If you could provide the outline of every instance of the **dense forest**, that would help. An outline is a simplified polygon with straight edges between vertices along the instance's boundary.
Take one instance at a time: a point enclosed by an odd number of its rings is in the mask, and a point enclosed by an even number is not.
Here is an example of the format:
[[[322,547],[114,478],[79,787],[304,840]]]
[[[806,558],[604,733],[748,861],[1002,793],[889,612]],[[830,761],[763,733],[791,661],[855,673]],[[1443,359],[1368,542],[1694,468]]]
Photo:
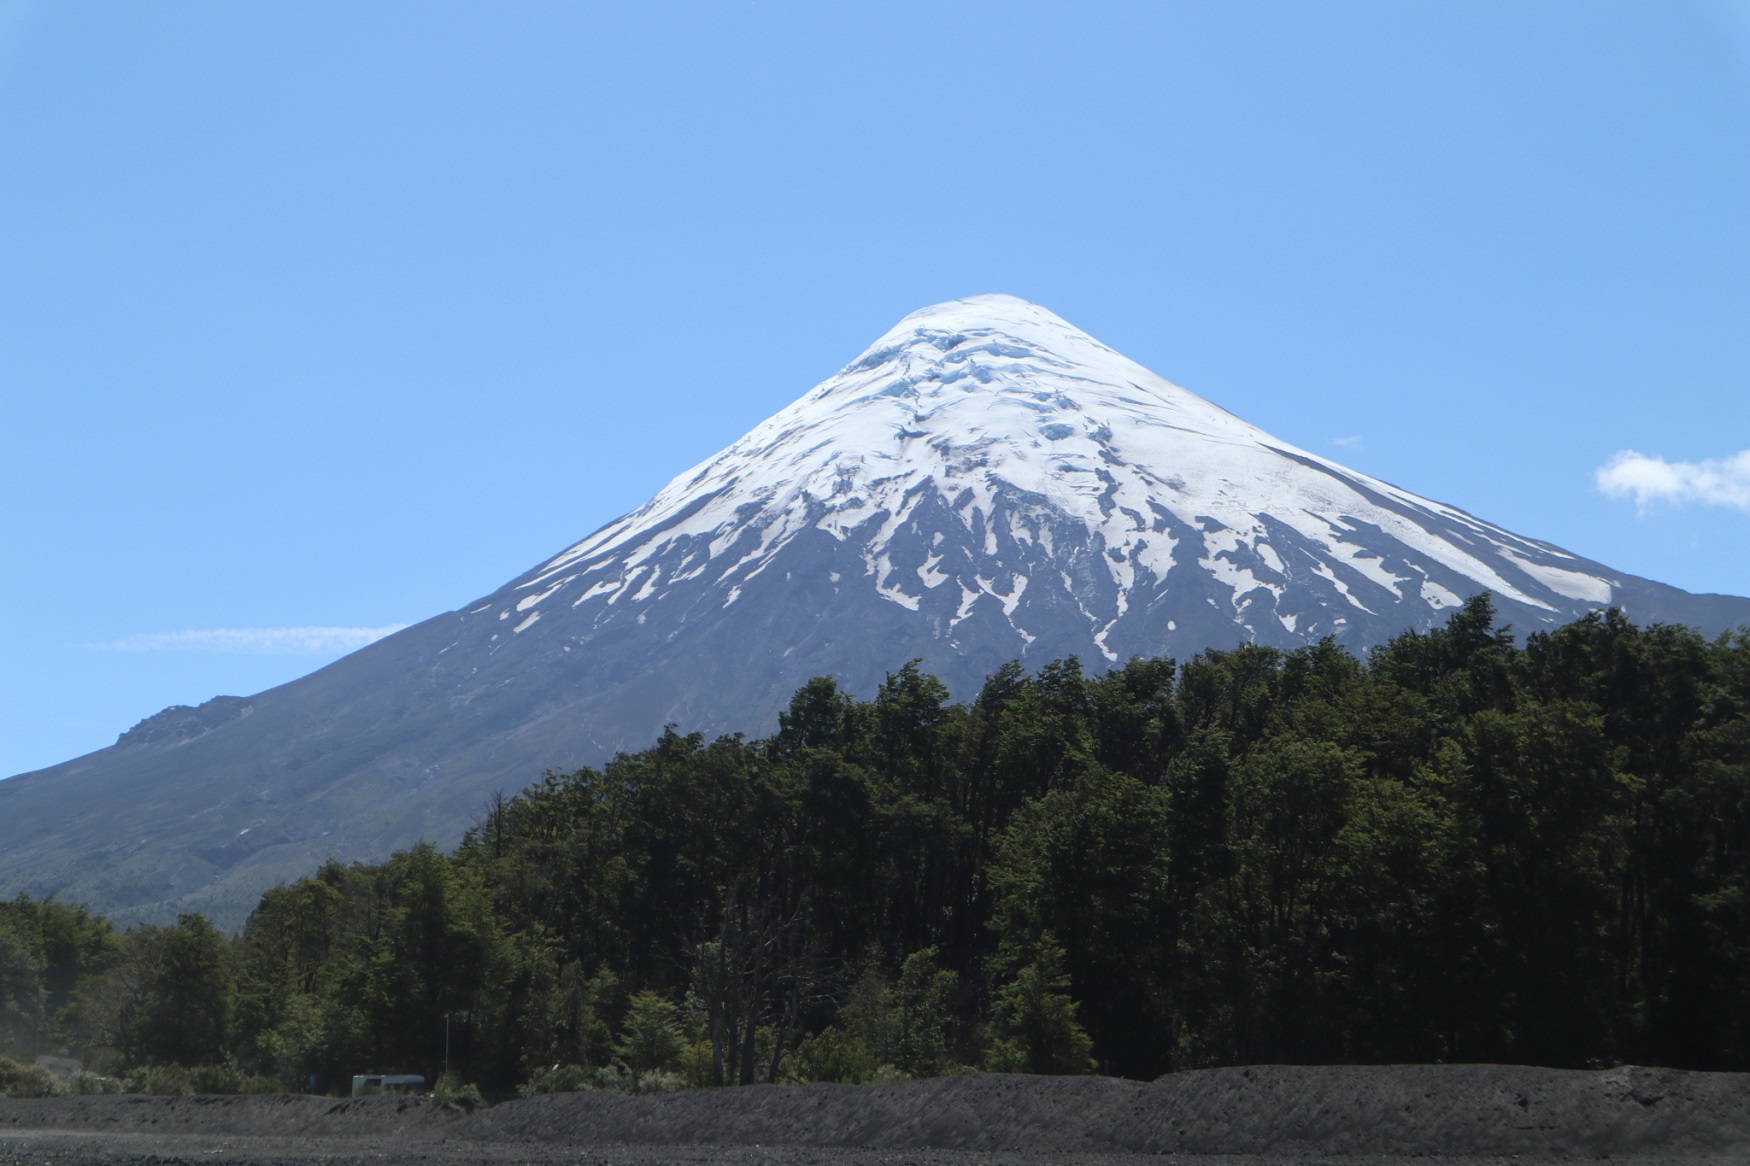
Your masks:
[[[1750,1070],[1750,633],[1710,641],[1679,627],[1637,628],[1612,611],[1518,643],[1479,596],[1433,631],[1401,635],[1360,661],[1330,641],[1291,653],[1257,646],[1131,663],[1091,677],[1076,660],[996,671],[968,704],[910,665],[861,701],[819,678],[798,691],[766,740],[667,733],[649,749],[493,799],[454,854],[423,846],[376,864],[333,864],[265,895],[238,937],[224,936],[198,917],[119,933],[78,907],[23,898],[0,904],[0,1037],[18,1058],[69,1052],[102,1074],[260,1088],[340,1088],[355,1071],[443,1073],[494,1092],[911,1077],[974,1069],[1135,1075],[1234,1062],[1508,1061],[1567,1066],[1622,1062]]]

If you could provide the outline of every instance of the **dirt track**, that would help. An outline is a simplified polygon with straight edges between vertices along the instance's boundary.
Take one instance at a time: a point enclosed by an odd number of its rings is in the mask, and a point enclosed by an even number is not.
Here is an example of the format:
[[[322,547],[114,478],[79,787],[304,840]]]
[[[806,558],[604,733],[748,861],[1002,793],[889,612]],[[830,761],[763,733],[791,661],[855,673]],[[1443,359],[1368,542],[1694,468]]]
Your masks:
[[[756,1087],[635,1098],[604,1094],[568,1094],[507,1103],[472,1115],[414,1099],[375,1098],[356,1102],[294,1096],[201,1098],[103,1097],[0,1102],[0,1163],[140,1162],[327,1163],[410,1161],[441,1163],[878,1163],[958,1164],[1137,1163],[1168,1153],[1184,1164],[1215,1155],[1223,1161],[1384,1163],[1402,1159],[1528,1162],[1609,1158],[1672,1162],[1750,1161],[1750,1076],[1627,1068],[1588,1073],[1496,1066],[1260,1067],[1177,1074],[1152,1082],[983,1075],[876,1086]]]

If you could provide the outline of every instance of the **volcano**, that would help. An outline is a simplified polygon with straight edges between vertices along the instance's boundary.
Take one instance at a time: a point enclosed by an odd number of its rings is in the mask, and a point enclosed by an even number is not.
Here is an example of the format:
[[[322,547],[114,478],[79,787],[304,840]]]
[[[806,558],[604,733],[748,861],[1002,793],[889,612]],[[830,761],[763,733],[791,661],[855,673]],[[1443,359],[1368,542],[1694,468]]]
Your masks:
[[[818,674],[869,695],[886,673],[915,658],[963,698],[1009,659],[1035,666],[1074,654],[1089,668],[1250,642],[1292,648],[1330,637],[1358,652],[1408,629],[1424,628],[1479,591],[1523,634],[1614,605],[1638,622],[1686,623],[1712,634],[1750,621],[1750,598],[1696,595],[1614,570],[1294,447],[1132,362],[1043,308],[993,294],[935,305],[907,316],[850,364],[717,455],[678,476],[651,500],[463,609],[430,618],[279,689],[156,714],[102,751],[0,783],[0,888],[78,898],[125,921],[199,909],[234,925],[264,889],[330,858],[373,859],[421,839],[453,843],[492,793],[649,744],[666,723],[686,730],[768,732],[793,689]]]

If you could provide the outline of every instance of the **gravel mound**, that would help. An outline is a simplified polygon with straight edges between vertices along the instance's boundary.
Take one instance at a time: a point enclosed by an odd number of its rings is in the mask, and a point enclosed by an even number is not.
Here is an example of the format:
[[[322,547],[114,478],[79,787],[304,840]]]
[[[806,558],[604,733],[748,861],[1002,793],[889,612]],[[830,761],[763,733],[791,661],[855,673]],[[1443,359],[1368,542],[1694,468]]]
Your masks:
[[[478,1115],[469,1135],[593,1143],[845,1146],[900,1150],[929,1148],[1057,1154],[1094,1152],[1270,1155],[1631,1156],[1750,1157],[1750,1076],[1633,1068],[1588,1073],[1508,1066],[1305,1067],[1269,1066],[1172,1074],[1148,1084],[1110,1079],[982,1075],[861,1087],[824,1085],[704,1091],[639,1098],[594,1094],[558,1095],[515,1103]]]
[[[1150,1083],[1105,1079],[980,1075],[870,1086],[757,1087],[634,1097],[600,1093],[552,1095],[468,1113],[412,1097],[348,1101],[294,1096],[198,1098],[92,1097],[0,1102],[0,1136],[35,1131],[93,1131],[113,1135],[224,1136],[337,1143],[391,1139],[403,1146],[549,1147],[606,1146],[783,1147],[880,1151],[1000,1153],[1077,1160],[1152,1155],[1242,1155],[1260,1158],[1653,1158],[1673,1160],[1750,1160],[1750,1076],[1627,1067],[1595,1072],[1480,1065],[1356,1067],[1261,1066],[1172,1074]]]

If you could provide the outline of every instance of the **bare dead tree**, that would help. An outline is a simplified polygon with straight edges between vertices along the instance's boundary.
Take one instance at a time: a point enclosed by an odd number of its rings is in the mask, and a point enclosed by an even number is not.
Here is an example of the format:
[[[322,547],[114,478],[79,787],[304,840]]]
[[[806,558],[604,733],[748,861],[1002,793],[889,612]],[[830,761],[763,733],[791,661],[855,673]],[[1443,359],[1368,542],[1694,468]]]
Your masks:
[[[775,1040],[771,1059],[766,1067],[766,1080],[776,1080],[789,1035],[799,1023],[805,1006],[817,996],[825,974],[825,956],[810,935],[810,914],[806,902],[787,912],[774,894],[753,903],[744,875],[729,889],[709,940],[686,945],[694,994],[705,1009],[712,1050],[712,1082],[717,1085],[727,1084],[732,1075],[739,1084],[753,1084],[758,1079],[757,1032],[762,1025],[773,1026]]]

